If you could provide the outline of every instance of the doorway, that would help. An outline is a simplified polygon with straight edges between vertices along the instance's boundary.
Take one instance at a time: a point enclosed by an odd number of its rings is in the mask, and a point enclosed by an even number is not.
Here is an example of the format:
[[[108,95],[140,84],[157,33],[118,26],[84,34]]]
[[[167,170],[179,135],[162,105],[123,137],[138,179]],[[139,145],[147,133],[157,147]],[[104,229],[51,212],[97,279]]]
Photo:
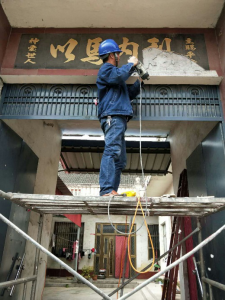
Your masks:
[[[124,249],[127,240],[125,235],[117,233],[115,229],[110,224],[102,223],[96,223],[95,240],[95,246],[96,252],[94,265],[94,269],[97,274],[100,269],[106,269],[106,277],[109,278],[114,278],[114,277],[118,278],[120,274],[121,265],[121,261],[123,261],[125,252]],[[136,267],[136,236],[135,234],[131,236],[131,259],[134,266]],[[114,224],[114,227],[118,230],[122,232],[129,232],[129,225],[119,223],[121,224]],[[133,275],[130,267],[128,262],[126,268],[126,279]],[[135,224],[132,231],[135,231],[136,226]]]

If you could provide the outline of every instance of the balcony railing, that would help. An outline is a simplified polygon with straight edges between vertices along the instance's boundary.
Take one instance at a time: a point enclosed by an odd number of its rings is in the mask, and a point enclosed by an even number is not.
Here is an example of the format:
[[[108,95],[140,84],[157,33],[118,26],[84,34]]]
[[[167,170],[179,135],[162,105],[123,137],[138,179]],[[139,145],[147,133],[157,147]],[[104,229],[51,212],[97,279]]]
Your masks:
[[[94,102],[97,97],[97,87],[94,85],[62,85],[34,84],[14,85],[6,84],[3,89],[0,105],[0,119],[90,119],[94,120],[97,119],[97,107]],[[223,119],[222,109],[217,86],[171,85],[145,85],[142,89],[142,99],[141,114],[143,120],[193,120],[200,121],[204,120],[219,121]],[[132,101],[134,113],[134,120],[139,118],[140,100],[140,95]]]

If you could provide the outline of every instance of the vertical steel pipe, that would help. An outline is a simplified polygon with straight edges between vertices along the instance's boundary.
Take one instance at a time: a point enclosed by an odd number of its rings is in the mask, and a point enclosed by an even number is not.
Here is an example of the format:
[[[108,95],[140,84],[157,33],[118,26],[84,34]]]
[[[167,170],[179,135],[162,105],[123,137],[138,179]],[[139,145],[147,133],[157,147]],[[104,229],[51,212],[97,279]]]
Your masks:
[[[209,290],[210,300],[213,300],[213,296],[212,287],[209,283]]]
[[[78,253],[75,253],[75,271],[77,271],[78,267],[78,262],[79,250],[78,248]],[[77,232],[77,239],[80,245],[80,227],[78,227]],[[77,282],[77,277],[74,276],[74,281]]]
[[[202,247],[199,251],[200,265],[201,280],[204,276],[205,276],[204,258],[203,255],[203,250]],[[198,243],[200,244],[202,242],[202,238],[201,225],[199,218],[197,220],[197,225],[200,230],[199,229],[198,236]],[[203,296],[203,300],[207,300],[207,296],[206,285],[204,281],[202,280],[200,281],[202,281]]]
[[[34,265],[33,275],[37,275],[38,273],[38,269],[40,253],[40,249],[36,248],[35,256],[35,260]],[[40,245],[41,241],[41,238],[43,226],[43,215],[40,215],[39,222],[38,230],[37,241]],[[31,293],[31,300],[35,300],[35,296],[37,283],[37,280],[32,282]]]
[[[25,300],[26,298],[27,282],[26,284],[25,282],[23,292],[23,296],[22,300]]]

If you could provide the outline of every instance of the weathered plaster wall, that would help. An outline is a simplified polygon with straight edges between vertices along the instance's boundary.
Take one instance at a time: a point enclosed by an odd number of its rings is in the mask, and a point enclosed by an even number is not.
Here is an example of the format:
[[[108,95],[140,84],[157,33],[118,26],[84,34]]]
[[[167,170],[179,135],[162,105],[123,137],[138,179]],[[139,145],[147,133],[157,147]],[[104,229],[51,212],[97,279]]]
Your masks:
[[[46,123],[40,120],[5,120],[5,123],[15,131],[28,145],[34,152],[38,156],[39,160],[34,191],[37,194],[55,194],[58,168],[61,146],[61,132],[56,123],[52,120],[50,126],[45,125]],[[45,280],[45,273],[47,258],[45,254],[41,252],[40,255],[40,261],[38,273],[37,291],[35,300],[40,300]],[[23,277],[25,277],[33,275],[35,254],[36,248],[31,243],[27,243],[26,248],[26,254],[25,269],[23,272]],[[49,246],[50,234],[52,222],[52,215],[44,215],[41,243],[44,247],[48,248]],[[28,231],[28,235],[37,240],[39,216],[36,212],[31,212]],[[26,299],[30,299],[30,288],[31,284],[28,284],[28,287]]]
[[[195,62],[192,61],[184,55],[183,55],[154,48],[147,48],[143,50],[143,63],[149,74],[152,82],[154,84],[155,77],[162,77],[162,82],[169,84],[174,84],[172,83],[181,84],[208,84],[215,85],[220,83],[221,79],[215,70],[206,70]]]

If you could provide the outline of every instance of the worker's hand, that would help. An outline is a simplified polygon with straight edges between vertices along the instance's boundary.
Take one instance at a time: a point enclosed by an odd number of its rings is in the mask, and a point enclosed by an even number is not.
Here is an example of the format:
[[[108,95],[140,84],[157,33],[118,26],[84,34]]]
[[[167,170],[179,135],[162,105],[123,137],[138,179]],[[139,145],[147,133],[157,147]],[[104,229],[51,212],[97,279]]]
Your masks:
[[[134,56],[133,56],[129,58],[128,63],[133,63],[133,64],[135,67],[138,63],[138,59]]]

